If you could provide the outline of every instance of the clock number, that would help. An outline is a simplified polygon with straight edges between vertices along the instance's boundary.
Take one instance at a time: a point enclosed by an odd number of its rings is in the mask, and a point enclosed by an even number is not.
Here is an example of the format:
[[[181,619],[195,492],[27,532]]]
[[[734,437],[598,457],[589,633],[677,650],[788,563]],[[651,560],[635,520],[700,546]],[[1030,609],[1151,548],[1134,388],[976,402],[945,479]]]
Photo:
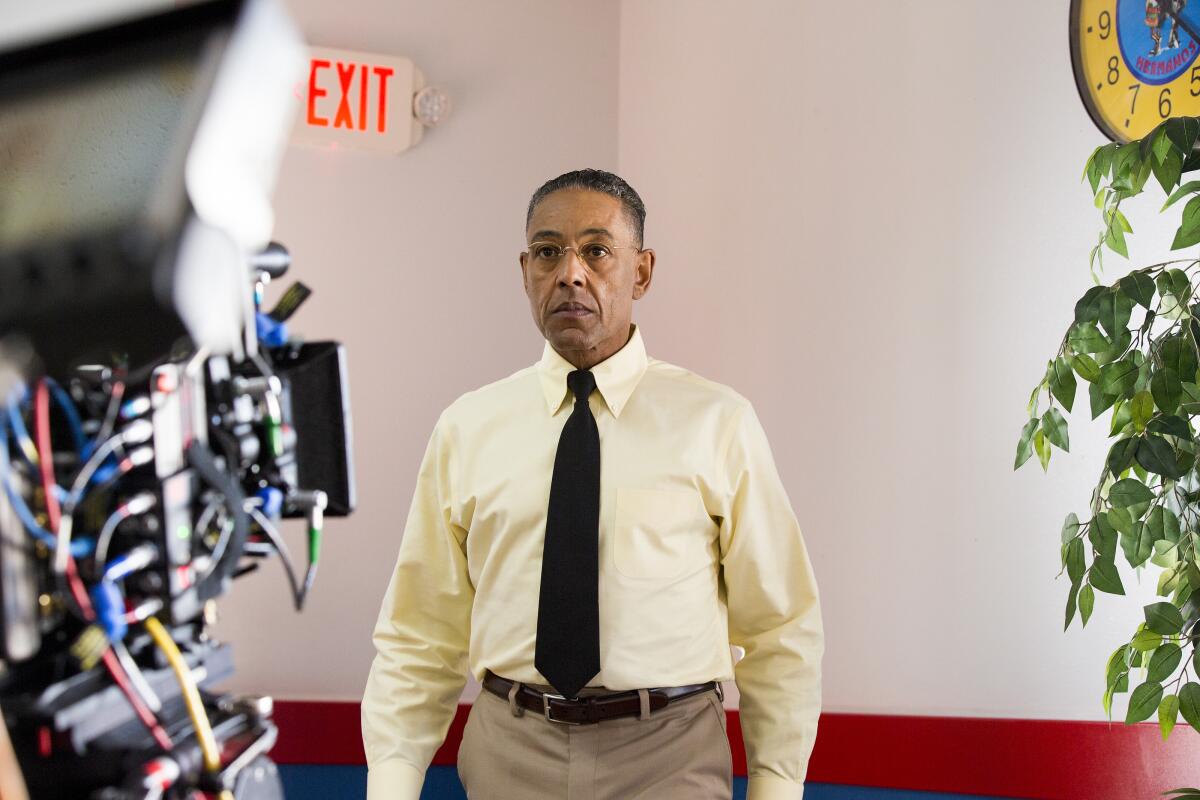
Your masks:
[[[1118,56],[1113,56],[1109,59],[1108,66],[1108,72],[1107,79],[1109,84],[1112,85],[1117,83],[1120,77]]]
[[[1170,88],[1164,88],[1159,97],[1159,111],[1160,115],[1164,120],[1170,116],[1172,108],[1170,100]]]
[[[1137,97],[1140,90],[1141,84],[1136,83],[1128,87],[1133,92],[1133,96],[1131,102],[1130,114],[1132,115],[1135,110]]]
[[[1200,96],[1200,89],[1196,88],[1196,86],[1200,81],[1200,75],[1196,74],[1200,70],[1200,66],[1194,66],[1191,71],[1191,77],[1190,81],[1191,85],[1190,93],[1192,97]]]
[[[1105,10],[1100,13],[1098,23],[1101,32],[1099,37],[1103,40],[1107,40],[1111,34],[1111,17],[1109,11]]]

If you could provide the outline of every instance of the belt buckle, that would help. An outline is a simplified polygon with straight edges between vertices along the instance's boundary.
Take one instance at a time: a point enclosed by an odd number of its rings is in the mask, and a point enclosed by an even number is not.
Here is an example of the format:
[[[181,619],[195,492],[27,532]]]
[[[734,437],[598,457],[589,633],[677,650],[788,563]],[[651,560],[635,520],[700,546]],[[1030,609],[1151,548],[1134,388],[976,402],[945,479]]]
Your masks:
[[[543,693],[542,697],[543,701],[543,710],[544,716],[547,721],[568,725],[581,725],[584,723],[553,718],[551,715],[551,707],[550,703],[551,699],[559,699],[564,701],[568,700],[564,696],[559,694]]]

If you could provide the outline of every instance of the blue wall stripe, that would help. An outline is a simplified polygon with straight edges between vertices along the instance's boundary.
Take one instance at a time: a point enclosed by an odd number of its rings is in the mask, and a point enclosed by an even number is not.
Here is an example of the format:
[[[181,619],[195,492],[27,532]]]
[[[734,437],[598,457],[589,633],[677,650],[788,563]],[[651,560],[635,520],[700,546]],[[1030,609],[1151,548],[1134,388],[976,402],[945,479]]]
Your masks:
[[[365,797],[366,783],[366,768],[361,766],[280,765],[287,800],[361,800]],[[991,797],[813,783],[807,783],[804,800],[1002,800]],[[454,767],[430,767],[420,800],[465,800],[466,797]],[[746,800],[746,778],[735,778],[732,800]]]

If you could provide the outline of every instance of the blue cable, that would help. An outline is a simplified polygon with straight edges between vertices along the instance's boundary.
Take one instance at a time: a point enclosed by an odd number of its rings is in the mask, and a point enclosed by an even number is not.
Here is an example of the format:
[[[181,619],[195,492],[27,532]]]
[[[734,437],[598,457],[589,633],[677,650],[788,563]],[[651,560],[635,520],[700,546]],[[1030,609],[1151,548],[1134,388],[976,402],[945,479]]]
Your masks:
[[[28,532],[52,550],[56,544],[56,537],[39,525],[25,501],[12,482],[11,466],[8,451],[8,431],[0,418],[0,479],[3,483],[5,491],[11,505]],[[94,540],[83,538],[72,540],[69,550],[73,557],[80,558],[92,554],[94,547]]]
[[[83,431],[82,422],[75,403],[66,391],[54,380],[46,377],[46,383],[53,397],[64,413],[76,444],[76,449],[82,460],[86,461],[94,450],[95,443],[88,441]]]

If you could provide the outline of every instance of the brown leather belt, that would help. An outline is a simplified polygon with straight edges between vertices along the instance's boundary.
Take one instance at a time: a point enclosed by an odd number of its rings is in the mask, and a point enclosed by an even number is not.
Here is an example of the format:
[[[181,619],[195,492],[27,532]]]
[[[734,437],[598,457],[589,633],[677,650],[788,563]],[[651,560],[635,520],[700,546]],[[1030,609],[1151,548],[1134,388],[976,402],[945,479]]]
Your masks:
[[[623,691],[603,694],[581,696],[575,699],[567,699],[560,695],[543,692],[522,683],[514,699],[520,707],[539,713],[549,721],[575,725],[592,724],[608,719],[641,715],[641,702],[638,690]],[[722,695],[720,684],[714,681],[703,684],[651,689],[647,690],[651,712],[664,708],[673,702],[708,691],[714,691]],[[507,700],[514,683],[488,671],[482,683],[483,688],[500,697]]]

